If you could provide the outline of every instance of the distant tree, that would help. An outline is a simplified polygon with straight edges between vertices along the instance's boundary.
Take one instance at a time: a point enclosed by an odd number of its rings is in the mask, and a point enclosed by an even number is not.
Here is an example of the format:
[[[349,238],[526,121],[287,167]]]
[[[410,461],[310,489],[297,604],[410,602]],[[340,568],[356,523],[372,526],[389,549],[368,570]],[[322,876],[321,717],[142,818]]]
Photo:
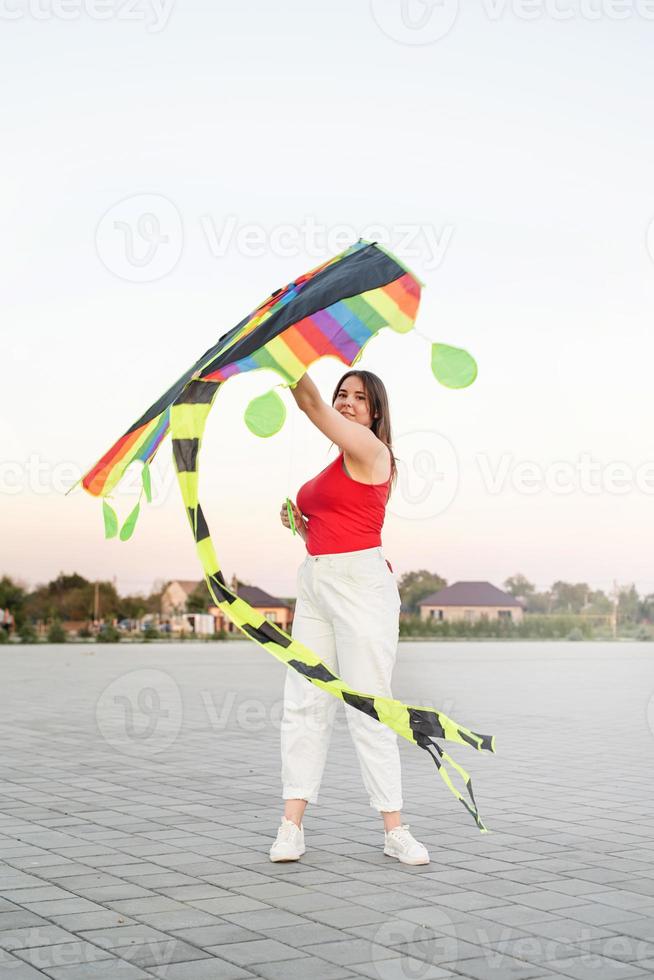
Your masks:
[[[68,620],[85,621],[93,618],[95,603],[95,583],[88,581],[78,574],[66,575],[62,573],[57,578],[46,585],[39,586],[27,597],[25,605],[27,614],[32,618],[46,621],[59,620]],[[120,599],[112,582],[98,582],[99,612],[101,618],[116,618],[120,608]]]
[[[149,597],[137,596],[128,596],[120,597],[117,615],[119,619],[128,619],[137,620],[141,618],[149,611],[148,604]]]
[[[32,625],[28,623],[24,623],[19,632],[21,643],[28,644],[35,643],[39,640],[36,631]]]
[[[159,614],[161,611],[161,600],[166,584],[163,580],[157,580],[153,585],[152,591],[146,599],[146,612]]]
[[[551,588],[552,602],[552,612],[557,613],[562,613],[579,614],[586,605],[591,591],[589,587],[586,583],[581,583],[573,584],[560,581],[556,581]]]
[[[206,613],[210,605],[214,604],[205,581],[203,579],[190,594],[187,600],[187,611],[190,613]]]
[[[650,623],[654,623],[654,594],[649,594],[641,599],[639,609],[639,618],[643,621]]]
[[[531,614],[538,614],[545,615],[551,612],[553,602],[552,595],[549,591],[540,593],[536,592],[526,596],[523,607],[525,612]]]
[[[503,585],[504,590],[516,598],[528,598],[536,592],[535,585],[529,582],[525,576],[520,573],[508,578]]]
[[[50,627],[47,634],[47,638],[48,642],[57,644],[66,642],[67,636],[62,624],[57,620],[55,620]]]
[[[8,576],[4,575],[0,580],[0,609],[8,608],[14,617],[16,628],[19,629],[22,625],[24,621],[24,614],[27,591],[25,587],[14,581]]]
[[[640,607],[641,603],[635,586],[633,585],[619,589],[618,598],[618,619],[621,624],[629,623],[634,624],[639,621]]]
[[[408,572],[401,576],[398,585],[404,611],[410,614],[416,614],[418,610],[418,605],[421,600],[432,593],[446,587],[447,581],[436,573],[422,569],[418,571]]]
[[[610,598],[601,590],[597,590],[589,593],[587,604],[584,611],[591,614],[603,615],[607,615],[611,613],[613,608],[613,604]]]

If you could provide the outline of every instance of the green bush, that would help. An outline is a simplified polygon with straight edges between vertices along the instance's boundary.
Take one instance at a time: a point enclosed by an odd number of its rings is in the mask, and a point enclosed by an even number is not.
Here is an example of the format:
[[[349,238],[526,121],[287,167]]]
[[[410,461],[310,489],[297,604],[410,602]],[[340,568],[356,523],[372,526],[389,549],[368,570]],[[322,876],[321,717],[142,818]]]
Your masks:
[[[56,620],[53,621],[48,630],[47,637],[47,642],[58,644],[67,642],[67,635],[60,621]]]
[[[101,643],[115,643],[121,641],[121,634],[113,625],[105,624],[100,629],[96,637],[96,642]]]
[[[8,643],[9,639],[8,631],[3,628],[0,628],[0,645]]]
[[[84,639],[88,639],[92,637],[92,633],[88,626],[83,626],[78,632],[78,637]]]
[[[38,637],[35,629],[30,623],[26,623],[19,629],[19,635],[21,643],[30,644],[38,642]]]
[[[639,641],[652,641],[653,638],[651,629],[643,625],[641,625],[638,630],[635,637]]]
[[[143,639],[147,642],[153,640],[161,639],[161,635],[155,627],[148,623],[145,628],[143,635]]]
[[[574,627],[569,633],[567,637],[568,641],[580,641],[584,639],[584,635],[579,627]]]

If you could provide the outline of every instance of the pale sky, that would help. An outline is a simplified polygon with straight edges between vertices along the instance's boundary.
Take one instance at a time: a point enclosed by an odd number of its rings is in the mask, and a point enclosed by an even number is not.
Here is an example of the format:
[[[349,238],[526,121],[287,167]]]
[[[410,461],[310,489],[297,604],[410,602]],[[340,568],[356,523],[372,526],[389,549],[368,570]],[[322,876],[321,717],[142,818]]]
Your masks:
[[[360,365],[379,374],[388,388],[402,480],[388,510],[382,544],[397,573],[425,567],[448,579],[487,579],[498,585],[520,571],[543,589],[559,578],[609,590],[614,580],[654,592],[650,532],[654,502],[652,411],[654,256],[653,6],[642,0],[545,0],[533,21],[519,0],[424,6],[421,0],[339,0],[331,3],[190,1],[127,7],[124,1],[3,0],[0,6],[0,70],[3,79],[0,246],[4,285],[0,444],[0,571],[36,585],[63,571],[116,580],[121,592],[148,590],[157,579],[202,577],[173,474],[169,440],[162,445],[155,468],[156,503],[145,508],[131,542],[104,541],[100,502],[81,491],[63,496],[74,475],[86,471],[197,356],[269,294],[360,236],[384,238],[426,283],[417,327],[423,336],[383,334],[370,345]],[[287,391],[287,426],[268,442],[251,436],[241,418],[250,398],[278,383],[275,375],[262,371],[232,380],[222,389],[210,419],[202,456],[203,500],[223,570],[280,595],[292,595],[304,547],[279,521],[281,501],[331,460],[327,440],[298,413]],[[479,380],[467,391],[447,391],[431,375],[429,339],[467,348],[479,363]],[[326,359],[310,370],[326,399],[344,367]],[[135,499],[126,491],[115,502],[124,517]]]

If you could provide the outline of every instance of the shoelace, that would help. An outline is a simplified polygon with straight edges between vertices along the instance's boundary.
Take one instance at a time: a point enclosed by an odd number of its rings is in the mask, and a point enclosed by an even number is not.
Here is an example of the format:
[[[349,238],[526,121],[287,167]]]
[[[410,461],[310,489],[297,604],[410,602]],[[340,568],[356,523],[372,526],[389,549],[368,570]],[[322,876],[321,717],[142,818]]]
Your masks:
[[[405,846],[410,846],[414,843],[416,843],[409,831],[409,825],[407,824],[393,829],[390,833],[396,841]]]
[[[288,822],[280,825],[278,832],[278,840],[286,842],[290,841],[293,831],[298,829],[292,822]]]

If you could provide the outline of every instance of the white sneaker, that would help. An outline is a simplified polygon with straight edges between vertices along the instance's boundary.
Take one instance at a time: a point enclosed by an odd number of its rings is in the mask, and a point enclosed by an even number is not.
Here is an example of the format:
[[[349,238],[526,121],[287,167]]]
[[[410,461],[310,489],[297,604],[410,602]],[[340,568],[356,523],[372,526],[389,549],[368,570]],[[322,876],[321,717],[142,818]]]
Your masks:
[[[303,827],[298,828],[296,824],[282,816],[282,822],[278,830],[277,837],[270,850],[270,860],[274,862],[298,860],[305,851],[304,834]]]
[[[385,833],[385,839],[384,854],[396,858],[402,863],[410,865],[424,865],[430,862],[429,854],[425,846],[417,841],[409,831],[409,825],[403,825]]]

